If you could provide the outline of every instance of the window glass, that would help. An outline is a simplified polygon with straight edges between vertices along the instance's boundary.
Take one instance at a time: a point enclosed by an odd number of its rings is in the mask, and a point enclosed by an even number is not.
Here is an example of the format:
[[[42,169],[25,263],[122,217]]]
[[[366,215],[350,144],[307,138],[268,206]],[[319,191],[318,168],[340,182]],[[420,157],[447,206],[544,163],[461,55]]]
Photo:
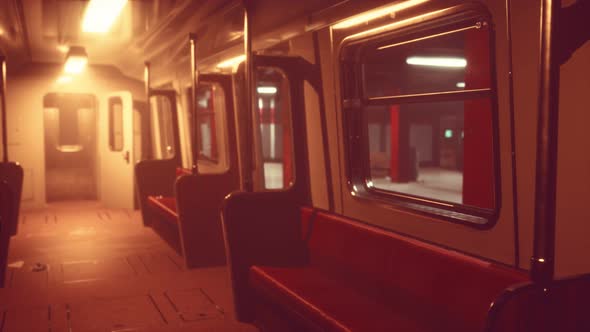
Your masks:
[[[223,87],[218,83],[208,82],[200,82],[196,92],[196,109],[199,132],[199,161],[214,166],[214,169],[225,170],[228,165],[228,161],[226,149],[227,143],[226,130],[226,107],[225,103],[226,97]],[[191,93],[191,88],[186,89],[189,110],[188,117],[189,138],[192,139],[194,122],[193,124]]]
[[[218,84],[201,84],[197,90],[196,96],[197,102],[196,107],[197,117],[200,135],[199,140],[199,156],[200,160],[207,160],[213,162],[219,162],[219,150],[218,148],[221,137],[219,137],[222,133],[217,128],[225,109],[225,98],[223,90]]]
[[[477,39],[481,37],[484,42],[488,40],[488,34],[487,27],[475,28],[479,23],[474,23],[472,29],[450,33],[446,32],[427,39],[415,38],[418,40],[396,40],[379,43],[366,53],[362,67],[364,78],[363,82],[366,96],[370,98],[375,97],[456,91],[475,89],[489,88],[489,46],[482,43]],[[473,44],[481,45],[482,49],[473,49]]]
[[[368,152],[369,164],[361,165],[352,160],[353,169],[363,169],[362,178],[371,192],[391,193],[402,199],[417,199],[421,202],[444,202],[486,209],[495,209],[493,104],[491,87],[489,30],[487,24],[479,21],[451,27],[425,35],[366,43],[362,48],[358,66],[363,81],[356,94],[363,96],[360,106],[362,111],[361,120],[356,123],[349,123],[349,127],[362,133],[362,143],[358,145],[351,144],[353,154]]]
[[[172,106],[168,97],[159,95],[150,96],[151,121],[153,154],[155,159],[169,159],[173,158],[175,154],[174,133],[174,124],[172,112]]]
[[[109,146],[112,151],[122,151],[124,146],[123,135],[123,106],[121,98],[117,97],[109,98]]]
[[[257,155],[263,166],[264,189],[283,189],[291,186],[294,180],[293,147],[293,139],[291,121],[291,104],[289,92],[289,83],[284,73],[276,68],[257,68],[256,101],[256,121],[259,132],[257,148]]]

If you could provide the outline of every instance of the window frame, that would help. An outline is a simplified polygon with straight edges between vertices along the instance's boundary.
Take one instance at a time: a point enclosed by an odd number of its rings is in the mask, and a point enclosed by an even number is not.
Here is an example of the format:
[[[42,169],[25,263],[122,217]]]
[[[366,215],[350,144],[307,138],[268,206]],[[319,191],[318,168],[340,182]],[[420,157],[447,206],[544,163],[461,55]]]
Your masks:
[[[501,208],[501,177],[499,143],[499,121],[496,66],[495,30],[491,15],[484,6],[477,6],[459,6],[443,12],[430,20],[407,20],[407,25],[397,26],[395,30],[378,28],[355,34],[343,39],[338,50],[337,67],[340,77],[340,91],[345,165],[348,188],[353,198],[375,202],[406,211],[472,227],[478,229],[490,229],[496,224]],[[457,101],[486,98],[491,104],[492,147],[494,204],[493,209],[488,209],[444,201],[431,198],[376,188],[367,184],[371,179],[368,132],[365,107],[382,103],[402,105],[413,102],[437,102],[453,100]],[[364,49],[393,40],[397,43],[410,42],[419,38],[437,35],[454,30],[453,26],[467,25],[486,21],[489,32],[490,71],[490,85],[488,91],[462,90],[451,93],[442,92],[367,98],[363,74],[361,53]],[[460,98],[461,94],[470,98]]]

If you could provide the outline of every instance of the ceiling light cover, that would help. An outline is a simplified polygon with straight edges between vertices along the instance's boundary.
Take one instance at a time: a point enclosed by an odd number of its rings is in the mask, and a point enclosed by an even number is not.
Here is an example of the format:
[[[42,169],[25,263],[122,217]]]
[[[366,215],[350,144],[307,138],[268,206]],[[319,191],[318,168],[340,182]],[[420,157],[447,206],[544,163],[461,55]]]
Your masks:
[[[108,32],[127,3],[127,0],[91,0],[87,6],[82,24],[82,28],[84,32],[93,33],[104,33]]]
[[[66,57],[66,61],[64,67],[65,73],[70,74],[78,74],[84,71],[88,62],[88,58],[85,50],[83,47],[71,46]]]

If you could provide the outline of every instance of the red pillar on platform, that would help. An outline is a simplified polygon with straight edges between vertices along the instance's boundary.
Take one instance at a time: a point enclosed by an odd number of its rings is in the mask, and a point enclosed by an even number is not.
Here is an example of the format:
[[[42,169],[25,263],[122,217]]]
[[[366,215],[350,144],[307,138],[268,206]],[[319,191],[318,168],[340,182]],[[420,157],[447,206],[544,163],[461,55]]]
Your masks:
[[[494,208],[494,176],[492,112],[491,101],[487,99],[468,100],[464,102],[464,134],[463,147],[464,151],[463,182],[463,204],[487,208]],[[465,55],[468,62],[465,75],[465,89],[490,87],[490,64],[489,35],[479,30],[466,31],[465,50]]]

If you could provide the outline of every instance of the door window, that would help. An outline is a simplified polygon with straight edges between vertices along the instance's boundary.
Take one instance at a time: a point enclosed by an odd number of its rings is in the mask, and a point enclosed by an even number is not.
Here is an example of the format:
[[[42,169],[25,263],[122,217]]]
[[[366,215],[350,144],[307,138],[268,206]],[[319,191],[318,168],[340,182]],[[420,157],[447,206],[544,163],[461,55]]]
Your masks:
[[[151,123],[153,155],[155,159],[172,159],[175,155],[174,130],[174,124],[172,112],[172,106],[168,97],[159,95],[150,96]]]
[[[109,146],[111,151],[122,151],[124,146],[123,129],[123,104],[121,98],[117,97],[109,98],[109,110],[108,114],[109,122]]]
[[[290,187],[294,181],[293,138],[291,119],[291,103],[289,91],[289,82],[285,74],[277,68],[265,67],[257,69],[257,74],[255,119],[258,131],[257,135],[256,154],[263,168],[264,189],[284,189]]]

